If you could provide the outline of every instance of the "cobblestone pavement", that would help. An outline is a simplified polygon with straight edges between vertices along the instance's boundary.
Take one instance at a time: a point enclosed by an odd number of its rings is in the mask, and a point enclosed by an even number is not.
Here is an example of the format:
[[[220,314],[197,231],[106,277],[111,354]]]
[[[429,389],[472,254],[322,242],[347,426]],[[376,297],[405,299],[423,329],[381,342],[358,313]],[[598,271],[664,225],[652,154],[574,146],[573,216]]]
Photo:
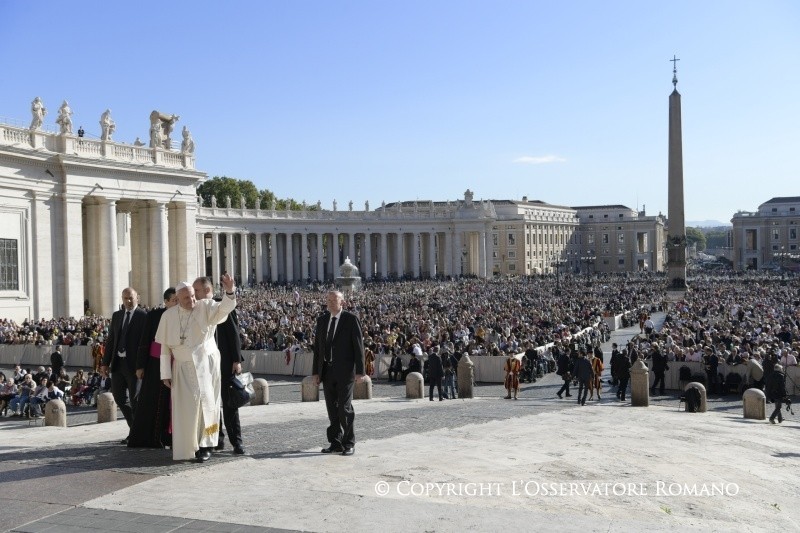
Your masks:
[[[127,513],[82,508],[81,503],[108,493],[158,476],[173,475],[204,467],[191,462],[174,462],[166,450],[125,448],[115,441],[75,445],[64,445],[22,450],[14,449],[0,454],[0,502],[8,520],[0,528],[12,526],[14,531],[84,531],[92,529],[107,531],[278,531],[194,520]],[[404,383],[373,382],[373,398],[395,399],[403,404],[403,409],[359,410],[359,401],[354,402],[359,439],[382,439],[470,425],[484,421],[512,420],[518,417],[571,408],[591,409],[591,401],[584,407],[577,407],[575,397],[559,400],[555,394],[562,382],[553,372],[533,383],[522,383],[518,400],[503,400],[506,392],[501,384],[476,384],[474,389],[476,400],[446,400],[445,409],[434,408],[427,400],[407,404]],[[243,426],[243,437],[248,456],[255,458],[279,457],[323,446],[326,421],[322,410],[316,418],[269,420],[269,408],[263,422],[251,417]],[[300,403],[300,377],[264,376],[270,383],[270,403],[274,405]],[[708,399],[709,411],[731,412],[741,409],[741,396],[714,397]],[[69,426],[86,424],[88,431],[96,420],[96,411],[91,408],[71,408],[68,417]],[[35,439],[35,428],[28,429],[29,421],[17,418],[2,418],[0,422],[0,439],[4,431],[32,431],[31,436]],[[678,407],[678,392],[674,391],[651,399],[651,404]],[[58,489],[46,498],[32,483],[32,479],[49,487],[49,480],[57,480]],[[215,454],[213,461],[217,464],[241,460],[228,449]],[[618,402],[608,384],[604,382],[602,402]],[[630,329],[614,333],[612,341],[626,341],[634,332]],[[610,353],[610,342],[603,346],[605,353]]]

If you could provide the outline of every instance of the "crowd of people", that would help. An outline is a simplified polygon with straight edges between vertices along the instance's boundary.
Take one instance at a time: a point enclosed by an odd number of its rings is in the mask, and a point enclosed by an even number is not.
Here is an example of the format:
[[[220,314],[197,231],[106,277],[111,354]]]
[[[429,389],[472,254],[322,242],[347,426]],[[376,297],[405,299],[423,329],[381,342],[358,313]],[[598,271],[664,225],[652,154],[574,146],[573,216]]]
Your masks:
[[[347,309],[358,317],[363,327],[367,374],[374,370],[374,359],[381,355],[415,354],[422,370],[432,352],[453,366],[462,354],[504,356],[526,352],[526,357],[515,375],[538,375],[556,369],[561,351],[572,357],[573,365],[582,350],[561,345],[539,356],[533,350],[590,327],[596,328],[583,350],[589,366],[578,365],[584,371],[592,365],[593,347],[606,338],[604,316],[623,313],[623,326],[638,323],[642,334],[619,350],[632,363],[638,357],[649,360],[657,377],[670,362],[699,361],[707,368],[707,384],[711,390],[720,385],[719,362],[748,365],[747,382],[762,386],[776,366],[796,366],[800,357],[800,299],[797,282],[760,274],[695,276],[684,301],[666,304],[662,279],[646,274],[597,277],[587,284],[582,277],[562,277],[558,286],[552,277],[485,280],[369,282],[347,298]],[[324,309],[325,284],[310,284],[306,286],[260,285],[237,290],[237,308],[242,350],[275,350],[312,351],[316,319]],[[0,320],[0,342],[100,346],[108,335],[109,319],[91,316],[82,318],[27,321],[18,326],[9,320]],[[667,313],[663,329],[655,331],[647,313],[661,309]],[[410,370],[393,358],[390,379],[402,379]],[[613,375],[620,368],[613,356],[610,361]],[[663,379],[653,387],[663,392]]]

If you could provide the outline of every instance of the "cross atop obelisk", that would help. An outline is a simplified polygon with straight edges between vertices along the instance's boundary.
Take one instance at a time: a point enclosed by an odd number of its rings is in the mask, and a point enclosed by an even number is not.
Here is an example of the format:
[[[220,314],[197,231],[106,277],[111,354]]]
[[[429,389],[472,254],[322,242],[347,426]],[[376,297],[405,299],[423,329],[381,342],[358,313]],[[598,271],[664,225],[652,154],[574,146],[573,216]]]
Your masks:
[[[687,287],[686,282],[686,242],[683,179],[682,150],[681,97],[677,90],[676,62],[680,60],[674,56],[672,60],[673,64],[673,81],[674,89],[669,98],[669,128],[668,151],[668,220],[667,243],[667,270],[668,290],[677,291],[685,291]]]
[[[673,77],[672,81],[675,91],[677,87],[678,78],[677,80],[677,71],[676,67],[677,61],[681,60],[675,56],[674,54],[673,59],[669,60],[669,61],[673,62]]]

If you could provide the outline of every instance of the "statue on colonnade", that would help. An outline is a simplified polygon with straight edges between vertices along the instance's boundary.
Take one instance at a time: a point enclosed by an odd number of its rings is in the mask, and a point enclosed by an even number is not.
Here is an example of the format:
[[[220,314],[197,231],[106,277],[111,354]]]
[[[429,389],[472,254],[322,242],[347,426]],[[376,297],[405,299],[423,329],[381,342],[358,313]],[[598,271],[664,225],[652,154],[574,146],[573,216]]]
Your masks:
[[[40,129],[43,124],[43,119],[46,114],[46,109],[40,97],[37,96],[32,102],[31,105],[32,120],[30,126],[30,130],[34,131]]]
[[[65,99],[59,109],[59,115],[55,122],[60,125],[60,134],[72,134],[72,121],[71,117],[73,113],[67,101]]]

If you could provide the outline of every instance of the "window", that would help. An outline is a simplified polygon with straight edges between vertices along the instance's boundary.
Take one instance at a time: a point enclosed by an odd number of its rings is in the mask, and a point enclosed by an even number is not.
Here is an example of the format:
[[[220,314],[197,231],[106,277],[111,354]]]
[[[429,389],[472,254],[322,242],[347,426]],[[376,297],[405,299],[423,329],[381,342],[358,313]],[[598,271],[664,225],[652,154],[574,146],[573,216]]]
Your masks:
[[[774,229],[772,233],[773,233],[773,240],[777,241],[778,240],[780,239],[780,230],[776,229]]]
[[[604,233],[603,235],[602,233],[602,243],[604,244],[608,244],[609,242],[609,235],[608,233]]]
[[[492,254],[493,254],[492,256],[493,258],[497,258],[498,257],[498,253],[497,251],[493,251]]]
[[[619,234],[618,237],[618,243],[624,243],[624,234]]]
[[[610,216],[607,214],[606,214],[604,215],[604,219],[606,219]]]
[[[511,259],[515,259],[516,257],[516,252],[514,251],[508,251],[508,258]]]
[[[593,215],[588,215],[590,216],[587,218],[592,219],[595,217]]]
[[[513,233],[508,233],[507,238],[508,246],[515,246],[516,244],[515,234]]]
[[[617,255],[624,255],[625,253],[626,252],[624,247],[618,247],[617,253],[619,254]]]
[[[587,235],[587,244],[594,244],[595,240],[595,235],[592,233],[591,233]]]
[[[625,262],[625,259],[619,259],[618,262],[619,265],[624,266]]]
[[[772,245],[772,250],[774,251],[778,251],[779,248],[778,245]]]
[[[790,228],[789,231],[789,239],[793,240],[797,239],[797,229],[795,228]]]
[[[0,290],[19,290],[18,240],[16,239],[0,239]]]
[[[515,271],[516,269],[516,265],[514,264],[509,264],[508,266],[508,270],[511,271]]]
[[[492,238],[493,246],[497,247],[498,245],[498,234],[494,233],[493,235],[492,233]]]
[[[618,217],[620,218],[624,218],[624,214],[619,214]]]
[[[526,234],[526,245],[530,245],[530,234]]]

